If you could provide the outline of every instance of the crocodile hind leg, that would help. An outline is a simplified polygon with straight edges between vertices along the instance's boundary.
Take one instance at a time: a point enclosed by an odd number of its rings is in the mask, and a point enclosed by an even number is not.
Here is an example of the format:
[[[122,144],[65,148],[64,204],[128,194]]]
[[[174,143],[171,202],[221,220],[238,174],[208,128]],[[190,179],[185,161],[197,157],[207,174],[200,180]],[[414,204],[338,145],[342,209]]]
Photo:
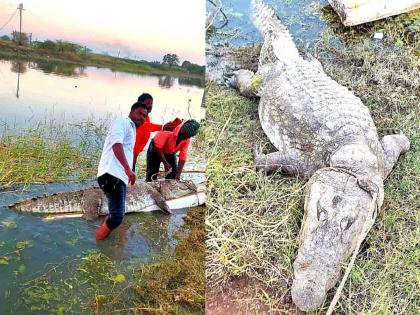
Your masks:
[[[172,212],[169,207],[161,193],[156,189],[150,185],[148,184],[145,185],[147,191],[154,200],[156,204],[163,212],[167,214],[171,214]]]
[[[99,209],[102,202],[103,202],[104,196],[103,192],[99,189],[89,189],[84,192],[83,197],[83,218],[85,218],[89,220],[93,220],[97,218],[99,215]]]
[[[384,180],[388,176],[396,162],[401,154],[403,154],[408,151],[410,147],[410,143],[407,137],[402,133],[398,134],[384,136],[381,141],[382,146],[384,151],[386,163],[384,173]]]
[[[273,153],[265,154],[255,152],[254,158],[256,168],[263,170],[267,172],[274,172],[279,171],[292,176],[306,177],[310,177],[319,167],[306,158],[304,154],[299,151],[294,149],[295,150],[288,150],[288,152],[282,152],[278,151]]]

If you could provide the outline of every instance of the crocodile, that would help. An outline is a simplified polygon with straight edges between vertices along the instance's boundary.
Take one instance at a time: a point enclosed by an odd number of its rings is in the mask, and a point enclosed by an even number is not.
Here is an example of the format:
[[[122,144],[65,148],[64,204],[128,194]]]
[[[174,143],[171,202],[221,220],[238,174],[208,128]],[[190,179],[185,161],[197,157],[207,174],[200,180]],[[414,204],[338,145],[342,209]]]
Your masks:
[[[159,180],[150,183],[142,182],[138,182],[133,186],[128,188],[126,200],[126,213],[135,212],[145,212],[159,209],[166,213],[170,213],[172,209],[177,209],[196,206],[204,204],[205,192],[204,182],[196,185],[190,182],[171,180]],[[100,216],[109,214],[107,200],[105,195],[100,188],[96,186],[92,186],[84,189],[65,192],[61,192],[49,195],[38,196],[9,205],[9,208],[22,212],[36,213],[53,215],[64,214],[68,215],[81,214],[84,218],[92,220]]]
[[[324,302],[327,293],[340,280],[340,269],[355,249],[359,239],[363,239],[373,224],[384,199],[384,181],[401,155],[410,149],[409,139],[401,132],[385,136],[380,140],[369,110],[353,92],[336,82],[324,72],[321,63],[313,56],[301,56],[297,49],[289,32],[276,15],[273,8],[259,1],[252,1],[251,15],[254,23],[264,38],[256,73],[246,69],[231,72],[226,78],[227,84],[239,90],[242,95],[259,98],[258,112],[261,125],[266,135],[278,151],[264,155],[259,149],[255,153],[256,168],[269,172],[280,172],[309,179],[306,186],[303,221],[299,238],[300,244],[296,258],[293,264],[294,276],[291,291],[293,301],[302,311],[314,311]]]

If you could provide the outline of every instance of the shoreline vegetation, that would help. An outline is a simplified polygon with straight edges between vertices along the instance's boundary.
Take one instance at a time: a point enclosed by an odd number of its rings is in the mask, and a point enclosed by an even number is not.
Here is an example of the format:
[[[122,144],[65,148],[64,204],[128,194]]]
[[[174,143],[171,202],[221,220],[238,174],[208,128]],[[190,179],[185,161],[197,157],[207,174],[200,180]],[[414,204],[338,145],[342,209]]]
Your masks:
[[[61,123],[54,121],[46,121],[38,122],[35,126],[21,130],[16,134],[3,134],[0,138],[0,190],[19,183],[28,184],[38,184],[65,181],[82,181],[94,178],[101,153],[103,140],[110,121],[106,119],[99,121],[92,119],[87,119],[73,123]]]
[[[420,11],[352,28],[343,27],[331,8],[319,7],[314,13],[322,17],[327,23],[315,43],[313,50],[307,48],[302,50],[312,53],[321,63],[325,72],[338,82],[352,90],[370,110],[380,137],[390,128],[402,130],[410,140],[412,149],[400,158],[385,184],[385,200],[374,225],[363,244],[336,308],[336,314],[416,314],[418,310],[419,247],[420,223],[419,203],[420,197],[420,138],[419,93],[420,88],[419,71],[420,33],[411,31],[416,27]],[[299,233],[303,217],[303,192],[306,182],[298,178],[285,177],[280,174],[267,174],[255,170],[253,156],[254,148],[259,145],[267,152],[275,151],[260,127],[258,115],[258,100],[248,99],[231,90],[219,86],[212,82],[206,82],[206,142],[208,146],[206,237],[207,248],[206,267],[207,276],[206,309],[217,315],[227,309],[238,314],[252,313],[301,314],[291,300],[290,289],[293,277],[293,265],[299,245]],[[236,48],[237,64],[246,63],[245,58],[249,57],[249,66],[256,62],[255,46],[245,46]],[[311,314],[324,314],[339,284],[328,292],[324,305]],[[372,40],[373,32],[384,32],[383,41]],[[303,20],[295,23],[306,25]]]
[[[140,61],[124,58],[119,58],[104,54],[94,53],[84,49],[77,45],[78,49],[68,50],[57,49],[56,45],[49,49],[37,47],[33,44],[32,46],[20,45],[14,42],[0,39],[0,56],[7,58],[19,60],[29,60],[67,63],[80,66],[92,66],[102,68],[108,68],[114,71],[119,71],[140,74],[163,75],[169,75],[181,77],[186,77],[200,79],[204,79],[204,72],[205,67],[190,63],[183,67],[176,65],[168,65],[157,62]]]

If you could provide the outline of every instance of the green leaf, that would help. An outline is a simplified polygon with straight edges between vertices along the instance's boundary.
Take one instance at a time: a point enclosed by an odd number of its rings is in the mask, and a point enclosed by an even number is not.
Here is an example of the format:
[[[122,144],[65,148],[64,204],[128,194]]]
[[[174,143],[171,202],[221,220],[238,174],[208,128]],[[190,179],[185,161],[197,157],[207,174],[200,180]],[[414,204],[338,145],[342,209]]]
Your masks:
[[[22,250],[29,247],[32,247],[32,243],[31,245],[30,241],[24,240],[26,241],[20,241],[16,243],[15,248],[18,250]]]
[[[125,276],[123,274],[120,274],[116,275],[113,279],[114,283],[122,283],[126,281]]]
[[[21,264],[18,269],[19,270],[17,270],[19,274],[23,274],[26,270],[26,266],[23,264]]]
[[[404,47],[404,43],[401,39],[397,39],[396,43],[394,44],[399,48],[400,48]]]

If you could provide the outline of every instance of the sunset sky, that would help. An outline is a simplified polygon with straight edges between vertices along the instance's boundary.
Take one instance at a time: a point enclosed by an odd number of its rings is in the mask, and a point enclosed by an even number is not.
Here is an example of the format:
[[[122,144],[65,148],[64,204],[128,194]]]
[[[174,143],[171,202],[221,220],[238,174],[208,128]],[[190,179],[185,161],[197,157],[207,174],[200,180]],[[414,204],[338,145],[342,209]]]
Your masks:
[[[205,0],[179,0],[175,1],[161,0],[121,0],[117,1],[85,0],[60,1],[54,0],[27,0],[23,1],[7,0],[0,0],[0,29],[13,14],[20,3],[24,6],[22,31],[33,34],[33,40],[58,39],[70,41],[85,45],[97,52],[107,52],[116,56],[120,50],[120,57],[144,59],[150,61],[162,61],[162,57],[167,53],[173,53],[177,54],[181,62],[185,60],[204,65],[205,61]],[[0,30],[0,35],[10,35],[12,30],[19,30],[19,14],[18,11],[7,26]]]

